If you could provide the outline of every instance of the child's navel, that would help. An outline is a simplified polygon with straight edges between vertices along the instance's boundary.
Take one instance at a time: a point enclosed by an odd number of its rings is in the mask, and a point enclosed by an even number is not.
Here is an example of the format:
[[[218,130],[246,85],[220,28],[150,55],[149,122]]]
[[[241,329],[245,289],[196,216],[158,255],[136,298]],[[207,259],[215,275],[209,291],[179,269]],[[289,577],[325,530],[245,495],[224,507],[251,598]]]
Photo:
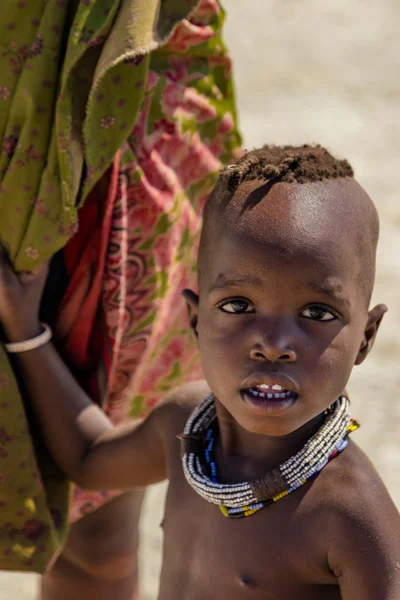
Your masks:
[[[239,575],[238,579],[240,587],[250,589],[255,589],[258,587],[257,586],[254,580],[250,577],[246,575],[242,574],[243,575]]]

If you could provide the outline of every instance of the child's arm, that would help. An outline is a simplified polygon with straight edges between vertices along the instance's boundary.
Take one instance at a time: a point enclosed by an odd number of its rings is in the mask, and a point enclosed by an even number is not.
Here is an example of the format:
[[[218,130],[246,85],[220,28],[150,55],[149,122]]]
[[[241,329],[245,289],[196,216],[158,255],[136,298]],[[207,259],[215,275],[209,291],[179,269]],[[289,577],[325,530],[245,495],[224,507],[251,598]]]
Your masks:
[[[347,502],[332,520],[334,534],[328,558],[329,567],[338,577],[342,600],[399,600],[400,596],[400,515],[379,478],[371,478],[363,493],[359,494],[360,490],[353,490],[348,493]]]
[[[162,439],[159,428],[159,413],[163,414],[163,409],[157,410],[148,418],[140,423],[114,429],[108,419],[91,401],[72,376],[50,342],[36,349],[14,355],[18,370],[36,414],[47,446],[61,469],[74,481],[84,488],[104,489],[140,487],[165,479],[166,473]],[[46,276],[46,269],[42,269],[38,274],[17,278],[7,258],[0,248],[0,321],[8,342],[24,341],[38,335],[41,330],[37,317],[39,303]]]

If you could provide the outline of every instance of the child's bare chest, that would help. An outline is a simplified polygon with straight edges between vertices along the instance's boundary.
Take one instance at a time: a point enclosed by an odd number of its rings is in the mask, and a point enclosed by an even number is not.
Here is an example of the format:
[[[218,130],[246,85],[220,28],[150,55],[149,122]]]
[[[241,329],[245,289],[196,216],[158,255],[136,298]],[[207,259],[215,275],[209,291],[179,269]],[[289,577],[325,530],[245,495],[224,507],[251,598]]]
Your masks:
[[[317,531],[319,524],[314,522],[312,515],[299,518],[288,505],[291,501],[290,497],[260,511],[257,515],[235,520],[224,517],[218,507],[207,503],[195,494],[181,478],[170,486],[164,522],[164,550],[163,569],[160,590],[160,600],[212,600],[260,599],[267,600],[340,600],[340,593],[335,578],[327,569],[323,554],[320,550],[323,546],[322,539],[316,539],[316,535],[324,536],[323,530]]]

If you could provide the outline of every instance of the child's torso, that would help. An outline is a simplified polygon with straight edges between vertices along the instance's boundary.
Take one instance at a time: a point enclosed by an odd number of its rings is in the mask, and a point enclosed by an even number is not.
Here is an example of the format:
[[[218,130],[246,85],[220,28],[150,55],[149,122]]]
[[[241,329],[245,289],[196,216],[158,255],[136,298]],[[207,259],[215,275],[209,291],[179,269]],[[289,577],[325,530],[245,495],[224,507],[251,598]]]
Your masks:
[[[329,571],[326,561],[326,543],[325,518],[310,498],[315,495],[311,489],[312,484],[307,484],[293,494],[249,517],[234,520],[224,517],[217,506],[208,503],[202,499],[189,487],[183,475],[179,453],[179,444],[174,442],[169,450],[170,485],[167,498],[163,525],[164,535],[164,551],[159,600],[242,600],[246,599],[307,600],[339,600],[341,597],[336,577]]]

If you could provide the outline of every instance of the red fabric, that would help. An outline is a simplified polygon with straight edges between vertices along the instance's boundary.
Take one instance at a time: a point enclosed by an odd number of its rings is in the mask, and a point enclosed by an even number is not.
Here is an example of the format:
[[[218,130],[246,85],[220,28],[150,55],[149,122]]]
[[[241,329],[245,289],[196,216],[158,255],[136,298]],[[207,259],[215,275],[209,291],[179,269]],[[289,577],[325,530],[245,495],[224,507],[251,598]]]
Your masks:
[[[61,343],[62,353],[71,366],[79,369],[78,378],[91,395],[94,400],[99,400],[98,386],[95,378],[98,365],[104,355],[105,340],[98,317],[98,308],[101,304],[102,285],[114,205],[117,196],[120,154],[118,153],[111,168],[104,179],[97,185],[88,197],[86,203],[79,213],[79,230],[64,248],[64,256],[66,267],[70,282],[65,292],[57,317],[56,336]],[[103,188],[106,184],[108,192],[105,197]]]

